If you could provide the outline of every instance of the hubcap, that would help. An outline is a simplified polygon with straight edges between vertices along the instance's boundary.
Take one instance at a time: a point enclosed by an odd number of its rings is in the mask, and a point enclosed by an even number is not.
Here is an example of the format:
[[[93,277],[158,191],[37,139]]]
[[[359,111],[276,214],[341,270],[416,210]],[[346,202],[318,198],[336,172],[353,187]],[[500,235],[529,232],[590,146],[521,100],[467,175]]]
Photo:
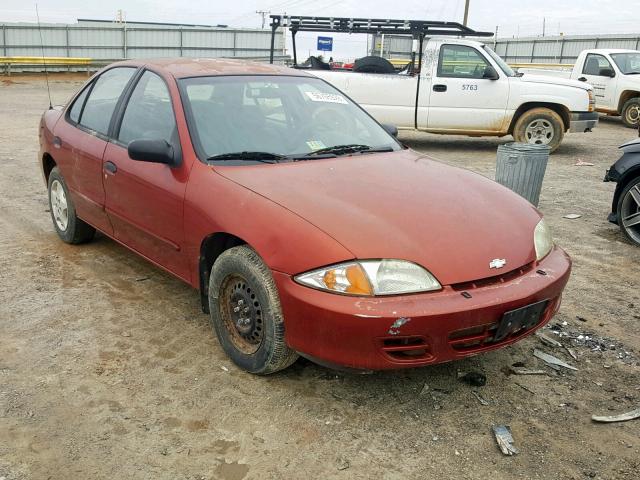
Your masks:
[[[53,217],[57,226],[60,231],[66,231],[68,224],[68,208],[66,196],[63,186],[58,180],[54,180],[51,185],[50,192],[50,200]]]
[[[640,184],[636,184],[633,188],[630,189],[622,200],[621,211],[621,221],[623,227],[627,233],[636,243],[640,244]]]
[[[246,280],[238,275],[233,275],[225,279],[221,289],[220,304],[223,321],[230,338],[236,348],[246,354],[251,354],[257,351],[263,339],[263,326],[262,309],[255,291],[251,288]]]
[[[627,109],[626,116],[627,122],[631,124],[637,124],[640,118],[640,106],[638,105],[633,105]]]
[[[553,139],[555,134],[555,130],[552,123],[545,119],[534,119],[526,128],[524,133],[528,144],[539,144],[548,145]]]

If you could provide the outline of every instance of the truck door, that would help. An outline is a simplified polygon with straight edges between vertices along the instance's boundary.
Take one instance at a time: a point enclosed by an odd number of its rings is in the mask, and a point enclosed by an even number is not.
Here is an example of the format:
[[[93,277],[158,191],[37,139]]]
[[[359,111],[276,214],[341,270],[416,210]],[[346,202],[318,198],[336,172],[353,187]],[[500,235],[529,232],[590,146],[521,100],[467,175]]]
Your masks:
[[[505,116],[509,93],[509,82],[507,76],[498,68],[493,66],[481,51],[474,46],[442,43],[437,62],[435,62],[430,94],[428,121],[428,128],[435,130],[487,134],[506,131],[508,120]],[[488,67],[493,67],[498,75],[497,79],[486,78],[489,71]]]
[[[577,79],[586,82],[593,86],[597,109],[612,110],[616,110],[617,106],[614,103],[617,80],[614,68],[607,58],[600,54],[590,53],[586,56],[582,71],[582,75]]]

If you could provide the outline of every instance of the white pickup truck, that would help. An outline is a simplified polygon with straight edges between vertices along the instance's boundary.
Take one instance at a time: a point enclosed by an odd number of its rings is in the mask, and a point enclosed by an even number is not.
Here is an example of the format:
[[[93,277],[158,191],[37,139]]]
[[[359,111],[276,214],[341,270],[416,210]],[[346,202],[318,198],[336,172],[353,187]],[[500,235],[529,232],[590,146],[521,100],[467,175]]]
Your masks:
[[[356,101],[381,123],[391,124],[403,129],[412,129],[441,134],[454,134],[472,136],[499,136],[512,135],[519,142],[549,145],[553,151],[560,145],[565,132],[587,132],[597,125],[598,116],[594,109],[593,93],[590,84],[573,80],[532,75],[519,76],[496,54],[487,45],[474,41],[450,38],[429,38],[424,45],[421,71],[417,75],[368,73],[319,70],[312,73],[329,82]]]
[[[593,86],[596,99],[596,111],[612,115],[620,115],[624,124],[628,127],[637,128],[640,117],[640,51],[634,50],[612,49],[590,49],[581,52],[572,70],[535,70],[536,72],[541,74],[574,79],[591,84]],[[530,72],[535,71],[527,68],[519,71]]]

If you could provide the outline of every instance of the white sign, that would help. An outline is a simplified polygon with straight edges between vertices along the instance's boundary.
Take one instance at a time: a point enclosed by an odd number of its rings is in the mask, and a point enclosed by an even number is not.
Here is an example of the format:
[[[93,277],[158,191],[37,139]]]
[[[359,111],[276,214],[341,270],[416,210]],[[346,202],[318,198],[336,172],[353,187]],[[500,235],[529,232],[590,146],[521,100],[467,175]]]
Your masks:
[[[306,94],[312,101],[316,102],[337,103],[344,104],[348,104],[348,102],[342,95],[336,94],[331,94],[316,92],[311,92],[307,91]]]

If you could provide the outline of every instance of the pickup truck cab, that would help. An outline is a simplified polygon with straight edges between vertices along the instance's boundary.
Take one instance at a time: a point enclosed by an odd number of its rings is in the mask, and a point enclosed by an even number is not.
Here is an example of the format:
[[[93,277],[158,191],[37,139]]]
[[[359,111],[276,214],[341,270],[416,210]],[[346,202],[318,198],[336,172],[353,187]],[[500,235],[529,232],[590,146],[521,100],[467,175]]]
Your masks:
[[[318,70],[313,72],[347,94],[362,106],[380,122],[393,124],[402,129],[415,129],[432,133],[477,136],[498,136],[513,135],[516,141],[537,144],[548,144],[553,151],[559,146],[566,132],[587,132],[597,125],[598,118],[595,112],[591,86],[586,83],[573,80],[517,74],[490,48],[481,42],[449,38],[430,38],[424,45],[422,64],[419,74],[384,74]]]

